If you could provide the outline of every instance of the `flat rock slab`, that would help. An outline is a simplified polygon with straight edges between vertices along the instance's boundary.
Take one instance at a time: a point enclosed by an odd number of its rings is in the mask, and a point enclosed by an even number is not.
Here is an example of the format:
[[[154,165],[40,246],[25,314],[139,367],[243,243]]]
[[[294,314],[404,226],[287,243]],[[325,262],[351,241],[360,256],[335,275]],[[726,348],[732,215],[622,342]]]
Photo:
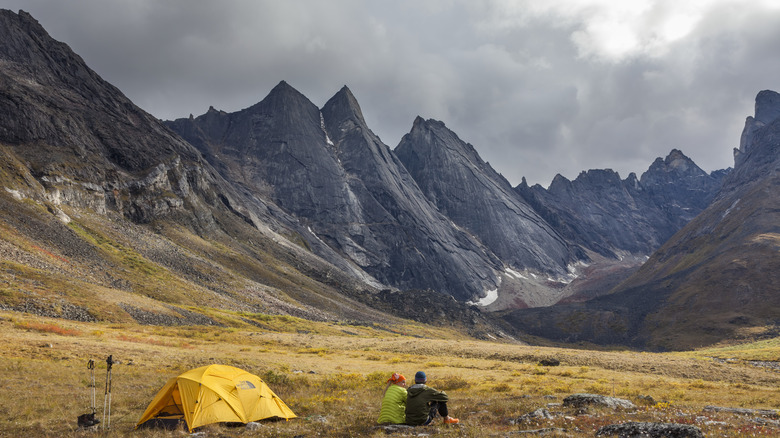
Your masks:
[[[703,434],[699,428],[694,426],[681,424],[671,423],[629,422],[628,423],[616,424],[605,426],[601,428],[597,431],[596,436],[616,436],[620,438],[704,438]]]
[[[567,397],[563,400],[563,406],[578,408],[588,406],[601,406],[614,409],[620,408],[625,409],[630,409],[635,408],[634,404],[628,400],[600,395],[584,393],[574,394]]]
[[[744,415],[753,416],[757,416],[771,418],[780,418],[780,414],[778,414],[778,411],[766,409],[755,409],[735,408],[712,406],[705,406],[703,409],[704,412],[720,412]]]

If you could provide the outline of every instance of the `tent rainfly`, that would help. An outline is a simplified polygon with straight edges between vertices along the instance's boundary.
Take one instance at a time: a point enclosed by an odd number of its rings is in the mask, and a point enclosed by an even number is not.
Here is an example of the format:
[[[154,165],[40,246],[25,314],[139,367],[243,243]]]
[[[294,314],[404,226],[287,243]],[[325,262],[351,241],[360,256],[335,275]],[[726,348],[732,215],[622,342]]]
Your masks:
[[[288,419],[297,417],[290,408],[257,376],[241,369],[230,366],[215,364],[193,369],[169,380],[150,403],[135,428],[145,426],[166,425],[184,420],[190,432],[198,427],[214,423],[229,422],[246,423],[271,418],[279,418]]]

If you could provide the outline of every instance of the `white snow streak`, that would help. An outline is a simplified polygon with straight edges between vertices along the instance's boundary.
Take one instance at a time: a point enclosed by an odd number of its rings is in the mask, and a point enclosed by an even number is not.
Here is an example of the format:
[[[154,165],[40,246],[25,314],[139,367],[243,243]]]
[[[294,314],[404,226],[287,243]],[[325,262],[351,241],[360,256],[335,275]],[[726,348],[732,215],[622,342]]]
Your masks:
[[[467,304],[475,305],[483,307],[491,304],[497,300],[498,296],[498,289],[494,289],[496,290],[491,290],[487,291],[487,295],[485,297],[481,298],[476,302],[467,302]]]

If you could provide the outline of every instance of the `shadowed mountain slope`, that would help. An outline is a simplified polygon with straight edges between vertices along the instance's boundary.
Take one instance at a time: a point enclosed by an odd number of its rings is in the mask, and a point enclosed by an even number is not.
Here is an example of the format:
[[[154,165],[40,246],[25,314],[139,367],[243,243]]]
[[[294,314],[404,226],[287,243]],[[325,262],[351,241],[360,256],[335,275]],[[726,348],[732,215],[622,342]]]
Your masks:
[[[510,267],[520,270],[531,269],[542,273],[563,276],[568,274],[567,266],[585,256],[572,247],[514,192],[508,182],[481,159],[472,146],[462,141],[441,122],[418,117],[414,123],[411,132],[404,137],[394,151],[415,179],[427,197],[446,215],[460,226],[472,232]]]

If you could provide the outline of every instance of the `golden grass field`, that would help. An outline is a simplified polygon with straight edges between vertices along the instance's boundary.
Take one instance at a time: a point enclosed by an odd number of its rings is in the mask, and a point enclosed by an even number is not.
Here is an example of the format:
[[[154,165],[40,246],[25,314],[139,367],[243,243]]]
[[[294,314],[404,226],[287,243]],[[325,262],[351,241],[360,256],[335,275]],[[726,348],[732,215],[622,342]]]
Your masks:
[[[381,327],[312,322],[285,316],[253,315],[262,328],[176,327],[141,326],[132,324],[80,323],[13,312],[0,312],[0,371],[0,437],[112,436],[123,437],[173,437],[187,435],[184,431],[132,430],[148,403],[168,379],[194,367],[215,363],[232,365],[257,374],[300,416],[292,421],[265,422],[258,430],[214,425],[203,428],[207,436],[232,437],[330,437],[389,436],[376,423],[384,382],[392,372],[401,372],[409,378],[418,370],[425,370],[431,386],[448,391],[450,412],[461,420],[460,426],[435,425],[393,432],[397,436],[509,436],[521,430],[559,428],[545,436],[593,436],[600,426],[627,421],[653,421],[695,424],[709,437],[780,436],[776,419],[755,420],[755,416],[706,412],[704,406],[778,410],[780,406],[780,371],[749,365],[746,360],[780,360],[780,340],[682,353],[653,353],[540,347],[465,339],[459,333],[413,324],[393,327],[396,332],[415,335],[395,334]],[[113,355],[110,428],[103,423],[93,430],[77,430],[76,417],[89,411],[91,393],[88,360],[95,360],[97,418],[104,419],[106,364],[107,355]],[[566,396],[582,391],[630,399],[638,408],[625,411],[590,409],[580,412],[559,405]],[[512,425],[509,421],[550,404],[554,418]],[[560,359],[561,366],[544,367],[538,361],[549,358]],[[640,396],[651,396],[656,402],[644,402]]]

